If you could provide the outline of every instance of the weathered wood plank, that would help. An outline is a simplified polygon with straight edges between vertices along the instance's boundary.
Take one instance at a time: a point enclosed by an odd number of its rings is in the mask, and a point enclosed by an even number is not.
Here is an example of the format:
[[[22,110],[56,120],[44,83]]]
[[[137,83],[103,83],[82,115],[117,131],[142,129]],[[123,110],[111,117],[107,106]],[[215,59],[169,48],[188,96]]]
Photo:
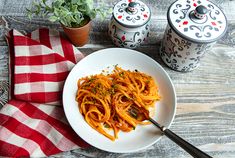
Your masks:
[[[227,34],[214,46],[212,50],[207,52],[201,62],[201,66],[197,69],[191,72],[185,73],[176,72],[167,67],[161,60],[158,52],[161,38],[162,38],[167,23],[165,15],[168,7],[174,0],[157,1],[142,0],[151,7],[153,14],[151,28],[151,35],[149,40],[149,44],[143,46],[137,49],[151,57],[162,65],[172,79],[176,90],[178,102],[176,116],[171,127],[172,130],[199,148],[207,152],[214,157],[226,158],[235,157],[235,65],[235,11],[234,9],[235,5],[234,1],[226,0],[214,0],[224,11],[229,21],[229,26]],[[14,28],[25,33],[30,32],[40,27],[47,27],[62,30],[59,24],[55,23],[51,23],[44,19],[35,17],[31,22],[25,17],[25,7],[29,7],[32,1],[26,0],[19,1],[15,0],[10,1],[6,0],[0,0],[0,80],[8,81],[8,53],[6,43],[4,39],[4,34],[10,29]],[[157,157],[161,158],[166,157],[170,157],[185,158],[190,156],[167,138],[163,137],[160,141],[147,149],[136,153],[118,154],[109,153],[93,148],[86,150],[79,149],[55,155],[50,157],[108,157],[112,158],[121,157]],[[87,55],[97,50],[111,47],[115,47],[110,40],[107,34],[107,29],[109,17],[105,21],[101,22],[97,19],[93,21],[93,27],[90,36],[90,43],[79,49]],[[110,0],[106,3],[111,6],[118,0],[113,1]],[[0,87],[3,85],[0,82]]]
[[[9,74],[8,67],[8,62],[9,58],[8,53],[8,48],[5,46],[0,46],[0,108],[7,102],[8,98],[8,78]]]
[[[31,21],[26,17],[17,17],[7,16],[1,17],[0,15],[0,45],[6,45],[6,42],[4,38],[4,34],[7,33],[8,30],[12,29],[16,29],[21,32],[24,33],[30,32],[34,30],[42,27],[46,27],[52,29],[56,29],[62,32],[63,32],[62,28],[61,27],[58,23],[52,23],[44,19],[38,18],[36,18]],[[97,19],[92,22],[92,29],[90,35],[90,44],[110,46],[115,45],[113,45],[107,32],[108,32],[108,26],[109,20],[100,21]],[[150,30],[151,30],[149,39],[148,40],[147,47],[151,46],[154,47],[155,45],[159,45],[160,41],[162,40],[165,29],[167,24],[167,20],[163,20],[153,19],[151,22]],[[217,43],[221,44],[225,44],[229,46],[234,47],[235,45],[235,19],[234,22],[230,22],[228,26],[228,29],[226,33],[223,38],[220,39]]]
[[[228,69],[226,63],[220,65],[216,71],[222,75],[220,76],[216,73],[209,74],[209,78],[202,73],[204,69],[209,70],[207,63],[202,65],[194,72],[190,72],[186,74],[175,72],[169,69],[163,64],[164,67],[170,75],[173,80],[176,90],[178,98],[177,114],[171,129],[190,142],[215,157],[232,157],[235,153],[234,149],[235,131],[233,127],[235,123],[235,98],[234,75],[227,76],[228,83],[224,82],[223,71],[225,67],[230,73],[232,68]],[[113,154],[104,152],[94,148],[87,150],[76,150],[60,154],[54,157],[80,157],[84,156],[95,157],[143,157],[157,157],[174,157],[175,155],[179,155],[179,157],[189,157],[188,154],[183,151],[165,137],[157,143],[146,150],[140,152],[129,154]],[[211,51],[207,56],[207,62],[214,64],[214,55]],[[80,49],[87,54],[89,54],[98,49],[88,48]],[[160,62],[159,58],[155,59]],[[148,51],[144,50],[148,53]]]
[[[6,46],[0,46],[0,75],[1,73],[0,77],[0,81],[3,80],[8,79],[8,73],[9,75],[8,70],[8,62],[9,58],[8,53],[8,47]]]
[[[10,0],[12,1],[6,0],[1,0],[0,3],[0,17],[1,15],[16,16],[25,16],[26,14],[25,8],[30,8],[30,5],[31,7],[33,1],[29,0]],[[149,6],[152,12],[152,17],[158,19],[166,19],[166,14],[167,10],[171,3],[173,3],[175,0],[154,1],[151,0],[141,0]],[[235,2],[230,0],[210,0],[219,6],[224,12],[229,20],[234,20],[235,18],[234,16],[235,12],[234,8],[235,6]],[[119,0],[113,0],[115,1],[108,0],[110,1],[105,0],[105,4],[110,7],[112,8]],[[52,0],[47,1],[50,3]],[[38,1],[40,0],[36,0]]]

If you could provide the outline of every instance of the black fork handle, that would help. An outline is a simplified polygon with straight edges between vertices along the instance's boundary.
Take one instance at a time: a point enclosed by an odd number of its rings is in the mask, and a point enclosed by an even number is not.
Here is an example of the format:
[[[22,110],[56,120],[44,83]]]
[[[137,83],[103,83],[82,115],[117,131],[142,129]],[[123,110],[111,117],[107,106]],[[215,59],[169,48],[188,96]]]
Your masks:
[[[192,156],[195,158],[213,158],[207,154],[194,146],[180,137],[170,130],[168,129],[166,129],[163,131],[164,135],[165,135],[177,144],[186,151]]]
[[[149,118],[150,123],[151,122],[160,129],[163,133],[165,135],[170,139],[173,141],[186,151],[192,156],[195,158],[213,158],[207,154],[191,144],[183,139],[183,138],[180,137],[170,130],[161,125],[151,118]]]

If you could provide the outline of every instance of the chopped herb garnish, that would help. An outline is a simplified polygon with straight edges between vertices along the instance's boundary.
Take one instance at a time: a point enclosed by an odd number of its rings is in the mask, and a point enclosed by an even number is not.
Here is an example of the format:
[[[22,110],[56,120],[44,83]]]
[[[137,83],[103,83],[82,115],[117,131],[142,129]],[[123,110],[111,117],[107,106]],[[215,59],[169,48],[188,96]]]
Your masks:
[[[110,126],[106,123],[103,124],[105,128],[110,128]]]
[[[117,88],[117,85],[116,84],[112,84],[110,90],[109,88],[109,93],[113,95],[113,93],[114,95]]]
[[[93,88],[91,89],[92,93],[96,93],[96,88]]]
[[[92,101],[94,105],[96,103],[96,99],[93,98]]]
[[[109,90],[110,94],[114,95],[112,94],[115,94],[115,89],[113,87]]]
[[[118,74],[120,75],[118,76],[123,77],[124,76],[124,72],[122,72]]]
[[[91,77],[89,80],[89,82],[92,82],[96,79],[92,77]]]

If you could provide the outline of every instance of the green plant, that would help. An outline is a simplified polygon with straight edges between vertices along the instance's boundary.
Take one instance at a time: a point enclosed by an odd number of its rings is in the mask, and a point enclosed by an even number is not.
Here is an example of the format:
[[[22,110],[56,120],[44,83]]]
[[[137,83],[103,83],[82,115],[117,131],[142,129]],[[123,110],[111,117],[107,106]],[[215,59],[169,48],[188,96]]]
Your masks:
[[[59,22],[65,26],[70,27],[79,27],[83,26],[87,23],[92,19],[94,19],[98,13],[103,20],[107,15],[107,14],[111,12],[111,9],[107,8],[103,2],[98,2],[96,3],[100,5],[95,6],[93,0],[53,0],[55,1],[49,3],[48,0],[42,0],[39,2],[33,2],[33,5],[30,9],[26,8],[27,13],[29,18],[31,19],[33,15],[38,15],[43,17],[48,16],[48,19],[52,22]]]

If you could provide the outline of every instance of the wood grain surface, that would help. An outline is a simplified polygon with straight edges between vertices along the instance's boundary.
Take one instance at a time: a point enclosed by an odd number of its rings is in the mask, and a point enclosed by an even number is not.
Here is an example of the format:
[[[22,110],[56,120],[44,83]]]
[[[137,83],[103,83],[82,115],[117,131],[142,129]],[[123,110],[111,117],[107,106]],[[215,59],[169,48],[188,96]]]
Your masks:
[[[168,68],[161,60],[158,52],[161,40],[167,23],[166,16],[167,9],[174,0],[162,0],[158,1],[148,0],[142,0],[152,9],[151,30],[151,34],[148,43],[137,49],[151,57],[162,65],[169,75],[172,80],[176,90],[177,98],[177,109],[175,118],[170,129],[191,143],[214,157],[223,158],[235,158],[235,8],[235,0],[214,0],[213,2],[220,6],[227,17],[229,25],[226,35],[221,39],[217,43],[211,50],[207,52],[200,65],[196,70],[186,73],[182,73],[174,71]],[[7,86],[9,73],[8,68],[9,60],[7,43],[4,38],[4,34],[9,30],[13,28],[25,33],[30,32],[40,27],[45,27],[62,30],[58,23],[51,23],[45,19],[35,16],[31,22],[26,16],[25,7],[30,7],[32,0],[0,0],[0,105],[8,95],[7,90],[3,88]],[[153,157],[166,158],[164,157],[181,158],[190,157],[187,153],[180,148],[164,136],[157,143],[145,150],[134,153],[120,154],[108,153],[92,147],[86,150],[80,149],[74,150],[51,156],[49,157],[68,157],[72,158],[79,157],[99,157],[120,158],[135,157],[133,158],[148,157]],[[83,47],[79,48],[85,55],[104,48],[116,47],[111,42],[107,32],[108,24],[110,16],[103,21],[98,20],[100,19],[93,20],[89,43]],[[106,0],[106,4],[111,7],[118,1]]]

